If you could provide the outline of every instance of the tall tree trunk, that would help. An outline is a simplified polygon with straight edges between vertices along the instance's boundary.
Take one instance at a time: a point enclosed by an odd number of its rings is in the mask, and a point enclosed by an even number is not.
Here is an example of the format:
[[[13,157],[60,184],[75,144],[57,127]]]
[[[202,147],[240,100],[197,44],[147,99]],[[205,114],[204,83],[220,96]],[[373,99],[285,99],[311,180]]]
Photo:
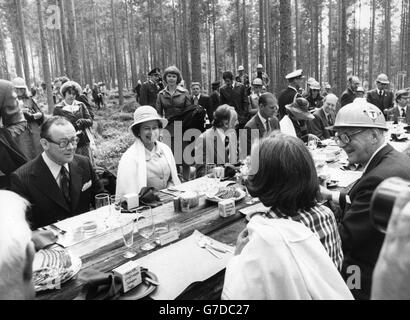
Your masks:
[[[121,57],[119,50],[118,36],[116,24],[116,16],[114,2],[115,1],[111,0],[111,13],[113,29],[114,41],[114,45],[115,55],[117,74],[118,82],[119,104],[122,108],[124,104],[124,100],[123,89],[124,86],[123,81],[123,69]]]
[[[60,75],[63,75],[65,72],[64,57],[65,53],[63,48],[62,33],[60,28],[59,28],[55,30],[56,40],[56,44],[58,55],[58,64],[60,72]]]
[[[211,0],[212,2],[212,18],[213,30],[214,48],[214,61],[215,67],[214,65],[215,71],[215,80],[218,80],[219,76],[218,64],[217,45],[216,25],[216,20],[215,1],[217,0]]]
[[[406,67],[407,75],[407,87],[410,87],[410,0],[408,0],[407,3],[407,13],[408,11],[407,18],[407,36],[406,50],[407,56],[406,54],[407,69]]]
[[[187,8],[187,4],[186,0],[180,0],[180,5],[182,18],[181,20],[182,24],[181,41],[181,50],[182,66],[181,64],[182,70],[181,69],[182,73],[184,79],[187,86],[189,86],[190,82],[189,63],[189,59],[188,54],[189,50],[188,43],[188,37]]]
[[[246,72],[248,72],[249,66],[249,61],[248,42],[248,29],[246,15],[246,5],[245,0],[243,0],[242,5],[242,24],[243,22],[242,29],[242,34],[243,54],[243,61]]]
[[[122,20],[122,41],[121,48],[122,46],[122,51],[123,57],[122,55],[123,63],[123,69],[125,81],[125,88],[128,89],[129,87],[128,69],[127,64],[126,46],[125,39],[125,22],[126,21]]]
[[[385,28],[386,48],[386,71],[387,75],[391,76],[391,55],[392,51],[391,40],[391,9],[390,0],[385,0]]]
[[[159,5],[160,15],[160,26],[161,34],[160,32],[161,50],[161,65],[166,65],[165,56],[165,45],[164,36],[166,35],[166,31],[164,28],[164,22],[163,9],[163,5],[161,4]],[[194,7],[199,7],[197,6],[196,6]]]
[[[20,39],[22,50],[23,58],[23,62],[24,72],[26,83],[29,87],[30,81],[30,73],[29,62],[26,45],[26,35],[25,31],[24,20],[22,10],[21,0],[15,0],[15,4],[17,9],[17,18],[20,31]]]
[[[174,36],[175,54],[175,59],[174,64],[177,65],[178,65],[179,56],[178,51],[179,53],[178,47],[179,47],[178,43],[177,30],[177,13],[174,0],[172,0],[172,4],[173,20],[173,28]]]
[[[375,29],[376,9],[376,0],[372,0],[372,11],[371,30],[371,34],[369,48],[369,77],[368,81],[369,85],[369,90],[372,89],[373,81],[373,73],[374,55],[374,51],[375,33]]]
[[[80,37],[81,46],[82,64],[82,68],[83,74],[82,83],[86,84],[86,83],[90,84],[90,77],[88,67],[88,58],[89,56],[86,50],[86,46],[85,44],[86,40],[85,35],[85,29],[84,27],[82,15],[80,13],[79,18],[80,33],[79,31]]]
[[[264,58],[264,11],[264,0],[259,0],[259,50],[258,63],[260,63],[266,65]]]
[[[37,9],[39,26],[41,46],[42,50],[41,49],[42,59],[42,65],[44,81],[46,84],[47,96],[48,110],[49,114],[53,114],[54,109],[54,105],[52,89],[50,70],[48,56],[48,50],[45,29],[43,19],[41,0],[37,0]]]
[[[240,19],[241,21],[240,4],[240,0],[235,0],[236,15],[237,31],[236,36],[237,34],[237,40],[236,44],[237,50],[237,61],[238,65],[243,65],[243,50],[242,52],[243,46],[243,35],[241,31],[241,26]],[[237,70],[237,66],[235,64],[234,66],[235,70]]]
[[[333,19],[332,15],[333,9],[332,11],[333,1],[329,0],[329,7],[328,5],[329,11],[329,26],[328,47],[328,82],[332,87],[333,83],[333,39],[332,35],[333,27]]]
[[[81,84],[81,76],[80,57],[79,48],[77,38],[77,31],[76,22],[75,7],[74,0],[65,0],[66,10],[66,14],[68,23],[69,45],[69,50],[71,58],[72,70],[72,80],[73,80]]]
[[[11,34],[11,38],[13,49],[15,61],[16,75],[19,77],[24,77],[22,65],[20,50],[19,42],[17,37],[15,34]]]
[[[289,0],[280,0],[280,76],[279,89],[284,89],[287,85],[285,81],[285,77],[287,73],[292,70],[292,41],[291,18],[291,8]]]
[[[10,80],[10,76],[8,68],[7,57],[4,39],[3,29],[0,29],[0,70],[1,74],[0,75],[2,79]]]
[[[297,0],[295,0],[295,26],[296,32],[295,36],[296,44],[296,65],[297,69],[299,69],[301,65],[301,33],[300,20],[299,5],[299,1]]]
[[[65,72],[67,77],[72,78],[73,70],[71,56],[69,48],[69,43],[67,39],[67,35],[65,19],[66,15],[65,4],[64,6],[63,0],[58,0],[59,10],[60,8],[61,26],[61,30],[62,40],[64,52]]]
[[[95,63],[96,67],[94,72],[95,74],[94,75],[95,79],[99,81],[99,80],[104,79],[105,82],[105,77],[102,76],[103,73],[101,69],[104,67],[101,65],[101,61],[103,58],[101,54],[100,56],[101,50],[99,50],[99,46],[102,43],[98,44],[97,30],[97,26],[95,9],[95,5],[94,0],[90,0],[91,4],[91,9],[93,24],[93,42],[94,52],[96,60]]]
[[[347,34],[346,9],[346,5],[345,0],[339,0],[339,15],[340,19],[339,40],[339,52],[338,57],[339,65],[338,82],[338,86],[337,91],[340,96],[343,91],[346,83],[347,65],[346,61],[347,57],[346,45],[347,47]]]
[[[358,36],[358,45],[357,49],[358,53],[357,58],[358,63],[357,66],[357,74],[360,78],[361,70],[361,48],[362,44],[361,40],[362,36],[361,29],[361,23],[362,5],[362,0],[359,0],[359,18],[358,27],[359,25],[358,31],[359,29]]]
[[[265,25],[266,23],[265,30],[266,30],[265,35],[266,41],[265,39],[266,51],[266,67],[265,69],[268,74],[271,75],[273,74],[273,61],[272,56],[275,56],[272,53],[271,29],[272,24],[271,23],[271,17],[270,13],[271,13],[270,1],[265,0]],[[273,89],[272,84],[269,89],[270,89],[271,93]]]
[[[195,82],[202,82],[202,71],[201,54],[200,31],[200,21],[199,6],[195,5],[190,5],[190,32],[191,54],[191,59],[192,81]]]
[[[209,93],[210,91],[212,80],[212,55],[211,50],[211,25],[209,12],[208,11],[207,20],[207,25],[206,23],[207,28],[206,32],[207,36],[207,86]]]
[[[136,61],[135,60],[135,49],[134,45],[133,36],[131,36],[131,27],[133,27],[133,20],[131,26],[130,25],[130,20],[128,12],[128,0],[127,0],[125,4],[126,14],[127,33],[128,37],[129,49],[129,56],[131,68],[132,88],[135,88],[137,84],[137,77],[135,65]],[[132,2],[130,7],[131,13],[131,18],[132,16],[132,12],[133,8],[132,7]]]
[[[312,49],[313,57],[314,75],[315,79],[318,79],[319,75],[319,43],[318,39],[319,33],[319,19],[320,15],[319,10],[319,5],[318,0],[312,0],[311,3],[312,8],[311,12],[313,12],[312,19],[312,23],[313,37],[312,42],[313,44]]]

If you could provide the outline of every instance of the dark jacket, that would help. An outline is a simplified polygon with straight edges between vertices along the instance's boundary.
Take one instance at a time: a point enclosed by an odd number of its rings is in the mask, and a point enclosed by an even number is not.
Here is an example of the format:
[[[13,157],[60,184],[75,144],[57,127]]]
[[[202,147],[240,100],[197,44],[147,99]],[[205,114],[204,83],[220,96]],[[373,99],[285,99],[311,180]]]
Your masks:
[[[62,192],[41,155],[20,168],[11,175],[11,190],[19,194],[28,200],[32,206],[30,214],[27,217],[33,230],[68,218],[77,215],[90,211],[92,205],[94,205],[94,198],[96,194],[104,191],[101,183],[97,178],[94,170],[88,158],[79,155],[75,155],[73,162],[69,165],[71,206],[69,207],[65,200]]]
[[[310,129],[311,133],[315,135],[322,140],[324,140],[328,139],[333,135],[331,131],[330,131],[325,128],[330,126],[330,125],[323,109],[321,108],[313,113],[313,114],[315,118],[309,123],[310,125]],[[333,117],[332,115],[333,122],[334,124],[335,119],[334,115]]]
[[[288,87],[280,93],[278,98],[279,112],[279,121],[287,114],[285,106],[290,104],[294,102],[295,98],[295,96],[299,96],[299,95],[295,89],[291,87]]]
[[[217,108],[221,105],[220,102],[220,95],[219,91],[215,90],[211,93],[210,98],[210,110],[207,110],[209,119],[212,124],[213,118],[213,114]]]
[[[401,117],[401,113],[398,106],[395,106],[395,107],[391,109],[386,111],[387,115],[393,115],[393,121],[396,122],[397,122],[399,117]],[[406,110],[406,122],[409,126],[410,124],[410,107],[408,106]]]
[[[349,88],[347,88],[343,93],[340,99],[341,108],[348,104],[353,103],[356,97],[356,93],[354,92]]]
[[[143,83],[140,90],[139,103],[142,106],[148,105],[154,107],[155,109],[156,105],[157,98],[159,91],[160,91],[158,86],[151,81],[148,81]]]
[[[220,105],[227,104],[233,106],[238,114],[238,119],[240,128],[243,128],[249,119],[249,102],[245,86],[240,83],[236,82],[233,88],[225,85],[220,88]]]
[[[394,94],[390,91],[388,91],[384,90],[384,92],[382,96],[379,95],[377,89],[376,89],[369,91],[367,94],[367,101],[372,104],[377,106],[381,111],[386,111],[384,110],[390,109],[394,107]]]
[[[352,293],[358,298],[369,299],[372,280],[372,274],[384,241],[384,235],[374,228],[369,220],[371,199],[374,191],[379,184],[386,179],[392,177],[399,177],[408,180],[410,179],[410,162],[408,156],[395,150],[392,146],[388,145],[375,155],[362,177],[353,187],[349,193],[351,204],[346,210],[341,224],[339,228],[344,253],[345,257],[343,265],[342,273],[346,280],[351,274],[347,273],[349,266],[359,266],[361,273],[361,290],[353,290]],[[386,226],[391,213],[386,211],[384,217]],[[341,204],[343,208],[343,196],[341,196]]]
[[[280,126],[279,121],[276,117],[272,117],[270,121],[271,132],[267,132],[266,133],[265,127],[262,122],[258,114],[257,114],[245,125],[245,129],[247,129],[247,155],[250,155],[251,151],[252,144],[254,143],[256,139],[252,136],[252,130],[258,130],[259,134],[259,139],[261,139],[273,131],[278,130],[280,130]]]

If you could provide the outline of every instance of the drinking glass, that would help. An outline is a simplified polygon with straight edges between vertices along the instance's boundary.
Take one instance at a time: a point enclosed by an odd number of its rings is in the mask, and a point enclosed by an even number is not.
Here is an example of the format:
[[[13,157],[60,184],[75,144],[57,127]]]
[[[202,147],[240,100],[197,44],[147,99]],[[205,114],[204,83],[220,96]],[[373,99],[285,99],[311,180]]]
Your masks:
[[[169,232],[169,225],[167,221],[164,221],[163,215],[157,214],[153,216],[153,217],[155,228],[155,239],[156,243],[160,243],[160,239],[161,237]]]
[[[135,252],[130,248],[133,246],[134,224],[134,219],[129,216],[120,216],[118,219],[120,223],[123,240],[125,245],[127,249],[124,255],[124,258],[130,259],[136,256],[136,252]]]
[[[110,205],[110,195],[106,193],[102,193],[95,196],[95,208],[98,209],[105,207]]]
[[[138,232],[145,240],[141,246],[141,250],[148,251],[154,249],[156,245],[153,239],[155,228],[151,207],[147,206],[137,208],[136,212],[138,216],[137,218],[138,228]]]
[[[221,180],[223,175],[224,175],[224,168],[222,167],[215,167],[214,172],[214,176],[217,183],[219,184]]]

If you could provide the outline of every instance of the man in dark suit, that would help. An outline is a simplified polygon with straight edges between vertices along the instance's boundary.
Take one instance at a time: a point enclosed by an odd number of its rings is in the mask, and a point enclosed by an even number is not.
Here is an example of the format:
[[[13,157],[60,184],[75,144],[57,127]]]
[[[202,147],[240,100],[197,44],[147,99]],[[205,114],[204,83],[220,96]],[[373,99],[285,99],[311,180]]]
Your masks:
[[[235,81],[232,72],[227,71],[223,73],[223,78],[225,82],[224,86],[220,88],[220,105],[227,104],[234,107],[238,115],[239,128],[243,128],[249,120],[249,102],[245,86],[242,84]]]
[[[155,68],[148,73],[148,77],[149,77],[148,81],[144,82],[141,87],[140,91],[139,104],[142,106],[148,105],[153,107],[155,108],[156,106],[157,96],[160,90],[160,86],[159,86],[158,82],[160,78],[160,70],[159,68]]]
[[[257,114],[245,125],[245,129],[247,129],[247,155],[251,155],[251,149],[252,145],[258,138],[261,139],[266,136],[270,134],[273,130],[280,130],[279,121],[277,117],[278,109],[278,105],[276,97],[271,93],[263,93],[259,98],[259,110]]]
[[[359,78],[355,76],[350,76],[348,79],[348,87],[343,93],[341,96],[340,101],[340,106],[341,108],[353,102],[357,96],[356,95],[357,88],[359,87],[361,83]]]
[[[407,90],[399,90],[396,94],[396,101],[397,105],[391,109],[390,109],[386,111],[388,119],[393,121],[397,123],[398,122],[398,118],[404,118],[407,124],[410,124],[410,113],[408,109],[409,101],[410,98],[409,93]]]
[[[328,94],[324,99],[323,106],[313,114],[315,118],[309,123],[310,127],[311,133],[315,135],[322,140],[328,139],[335,134],[326,128],[332,126],[333,126],[335,120],[336,110],[338,99],[335,94]]]
[[[303,74],[303,70],[297,70],[285,76],[289,83],[289,86],[279,94],[278,100],[279,110],[279,122],[286,114],[286,105],[290,105],[295,101],[295,97],[301,97],[298,90],[302,87],[303,79],[304,79]]]
[[[211,107],[211,101],[209,96],[202,93],[201,83],[197,82],[193,82],[191,85],[191,101],[192,105],[196,106],[200,106],[204,108],[205,109],[207,114],[207,118],[205,120],[205,128],[208,129],[211,125],[210,118],[212,112]]]
[[[376,105],[380,110],[386,114],[386,110],[388,110],[394,107],[394,93],[387,89],[390,83],[388,78],[386,74],[381,74],[376,78],[376,83],[377,89],[372,90],[367,93],[367,101],[372,104]]]
[[[373,271],[385,238],[384,234],[379,231],[372,225],[370,207],[374,191],[381,182],[391,177],[399,177],[406,180],[410,180],[410,161],[405,154],[397,151],[385,141],[386,123],[382,112],[375,106],[365,101],[348,105],[341,109],[337,115],[334,127],[337,135],[337,143],[346,152],[350,163],[364,165],[364,172],[362,176],[351,189],[348,194],[336,192],[331,192],[325,188],[321,188],[324,199],[338,202],[344,213],[339,229],[344,253],[344,260],[342,270],[342,274],[346,281],[355,285],[350,288],[356,299],[369,299],[371,288]],[[377,220],[386,227],[392,213],[387,209],[384,215],[378,215]],[[354,123],[348,121],[353,118]]]
[[[43,124],[41,131],[41,144],[45,152],[15,171],[11,176],[11,190],[19,194],[28,200],[33,207],[27,217],[33,230],[82,213],[88,212],[93,204],[95,195],[104,191],[103,187],[96,175],[88,158],[75,155],[75,151],[78,140],[74,126],[64,118],[60,117],[52,117]]]

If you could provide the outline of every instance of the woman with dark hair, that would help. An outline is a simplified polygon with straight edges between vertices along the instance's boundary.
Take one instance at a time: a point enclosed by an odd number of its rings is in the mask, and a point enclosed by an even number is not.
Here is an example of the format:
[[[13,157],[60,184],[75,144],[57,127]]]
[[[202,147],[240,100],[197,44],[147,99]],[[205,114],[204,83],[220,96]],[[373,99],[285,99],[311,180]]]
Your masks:
[[[65,99],[55,107],[53,115],[65,117],[67,119],[72,123],[76,130],[80,139],[78,143],[76,153],[88,157],[94,165],[94,161],[90,146],[90,140],[89,136],[91,133],[89,130],[93,124],[92,118],[86,106],[75,99],[82,93],[82,89],[80,85],[73,81],[67,81],[62,85],[60,90],[61,94]]]
[[[36,103],[33,99],[30,94],[23,78],[15,78],[12,82],[16,92],[19,104],[20,109],[22,110],[28,126],[24,141],[26,145],[24,149],[27,156],[29,160],[33,159],[43,152],[40,142],[40,127],[44,119],[44,115]]]
[[[129,128],[136,138],[135,142],[123,155],[120,160],[118,169],[116,194],[119,198],[127,194],[139,194],[142,188],[147,187],[152,187],[158,190],[165,189],[172,185],[176,185],[180,184],[176,168],[175,160],[169,147],[158,140],[160,136],[160,131],[167,126],[168,121],[160,117],[152,106],[142,106],[137,109],[134,114],[134,124]]]
[[[212,127],[207,130],[199,136],[195,143],[195,160],[197,172],[197,178],[205,175],[204,169],[207,164],[223,165],[227,163],[233,164],[237,163],[237,137],[235,131],[235,127],[238,121],[238,117],[234,108],[225,104],[226,105],[219,106],[214,113],[214,117]]]
[[[165,89],[159,92],[157,97],[156,108],[159,115],[166,118],[169,123],[167,130],[170,134],[171,138],[171,148],[175,154],[176,150],[175,145],[175,138],[174,127],[176,121],[182,121],[183,114],[192,106],[189,92],[180,85],[182,78],[180,70],[175,65],[167,68],[164,72],[163,78],[166,85]],[[190,174],[190,167],[183,162],[183,176],[185,180],[189,180]],[[189,144],[183,141],[183,147],[181,151],[183,152],[184,148]],[[178,155],[178,158],[183,158],[182,155]],[[182,136],[177,138],[182,140]]]
[[[265,206],[271,208],[266,214],[253,216],[247,228],[239,237],[237,249],[237,256],[228,264],[223,298],[233,299],[351,299],[351,294],[339,273],[343,258],[342,250],[335,217],[330,209],[318,203],[316,199],[319,189],[318,178],[313,160],[308,150],[299,139],[284,134],[272,135],[253,147],[251,158],[251,174],[248,181],[248,190],[253,197],[258,197]]]

